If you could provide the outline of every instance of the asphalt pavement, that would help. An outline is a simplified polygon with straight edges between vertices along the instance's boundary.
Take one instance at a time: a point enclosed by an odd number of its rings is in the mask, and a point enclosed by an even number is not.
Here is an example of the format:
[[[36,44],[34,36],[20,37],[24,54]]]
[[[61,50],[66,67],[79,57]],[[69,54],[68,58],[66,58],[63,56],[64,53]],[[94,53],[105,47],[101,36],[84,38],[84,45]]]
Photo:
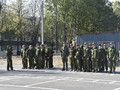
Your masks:
[[[85,72],[81,72],[67,71],[61,71],[61,68],[48,69],[36,70],[37,69],[31,70],[24,70],[20,68],[22,67],[18,65],[14,65],[14,67],[15,71],[6,71],[6,65],[0,65],[0,90],[120,90],[120,73],[118,72],[115,74],[110,74],[105,72],[103,73],[99,73]]]

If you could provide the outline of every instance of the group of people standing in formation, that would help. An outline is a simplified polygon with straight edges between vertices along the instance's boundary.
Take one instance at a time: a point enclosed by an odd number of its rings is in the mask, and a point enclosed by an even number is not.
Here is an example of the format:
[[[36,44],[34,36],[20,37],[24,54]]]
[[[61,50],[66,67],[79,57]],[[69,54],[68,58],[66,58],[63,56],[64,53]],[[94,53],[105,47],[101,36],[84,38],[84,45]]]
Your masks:
[[[85,41],[84,45],[81,45],[81,46],[77,44],[76,45],[70,44],[70,45],[69,49],[66,44],[67,43],[63,43],[63,47],[60,49],[61,53],[62,60],[63,64],[63,68],[62,71],[68,71],[68,57],[70,61],[70,65],[71,71],[76,71],[93,72],[104,72],[104,71],[108,72],[108,62],[109,64],[110,70],[109,72],[111,73],[115,73],[116,64],[117,58],[120,59],[120,49],[117,54],[117,52],[112,42],[109,44],[109,48],[106,47],[106,44],[101,44],[97,47],[95,43],[89,44],[88,45]],[[54,51],[46,45],[42,45],[36,44],[36,47],[33,47],[31,44],[27,49],[25,45],[22,45],[21,53],[23,68],[21,69],[40,69],[49,68],[53,68],[53,57]],[[12,54],[12,49],[9,45],[7,48],[6,54],[7,58],[7,70],[9,71],[10,69],[13,70],[12,59],[13,52]]]
[[[22,58],[22,65],[23,65],[22,69],[40,69],[49,68],[53,68],[53,58],[54,50],[53,52],[52,48],[48,47],[47,45],[43,45],[42,43],[42,45],[36,44],[36,47],[34,47],[31,45],[30,44],[28,48],[24,45],[22,45],[21,53],[20,54]],[[11,46],[7,46],[6,54],[7,58],[7,70],[10,71],[10,69],[13,70],[12,60],[12,56],[13,54]]]
[[[95,43],[89,44],[91,43],[87,44],[85,41],[84,45],[81,45],[81,46],[77,44],[76,45],[70,44],[70,45],[69,49],[66,44],[67,43],[63,43],[63,47],[61,49],[61,55],[63,63],[63,69],[61,70],[66,71],[64,70],[68,71],[68,57],[70,61],[70,62],[71,71],[76,71],[93,72],[104,72],[104,71],[108,72],[108,62],[109,64],[110,69],[109,73],[115,73],[115,70],[117,58],[118,53],[117,55],[116,50],[112,42],[109,44],[109,48],[106,47],[106,44],[101,44],[97,47]],[[120,54],[120,51],[119,52]]]

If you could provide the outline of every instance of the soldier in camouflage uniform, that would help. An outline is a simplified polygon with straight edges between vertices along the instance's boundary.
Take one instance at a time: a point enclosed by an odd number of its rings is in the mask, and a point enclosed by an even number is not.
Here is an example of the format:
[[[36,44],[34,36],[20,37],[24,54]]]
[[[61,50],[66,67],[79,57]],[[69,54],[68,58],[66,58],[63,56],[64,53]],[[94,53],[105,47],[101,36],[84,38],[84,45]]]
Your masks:
[[[53,56],[54,52],[52,48],[50,48],[49,51],[49,68],[53,68]]]
[[[65,71],[65,68],[67,72],[68,70],[68,61],[69,51],[67,46],[66,43],[63,43],[63,46],[60,51],[61,51],[61,55],[63,64],[63,68],[62,71]]]
[[[21,53],[22,61],[22,65],[23,65],[22,69],[27,69],[28,65],[27,58],[27,50],[25,45],[22,45]]]
[[[104,71],[104,66],[105,56],[105,52],[103,48],[102,44],[99,45],[98,54],[99,66],[99,71]]]
[[[116,62],[115,57],[116,59],[116,49],[114,47],[112,42],[111,41],[110,46],[108,50],[108,56],[110,63],[110,73],[113,73],[111,72],[115,73]]]
[[[120,50],[119,48],[118,55],[118,61],[120,61]]]
[[[106,44],[104,44],[105,56],[105,68],[107,72],[108,70],[108,62],[107,58],[108,54],[108,47],[107,49]]]
[[[27,56],[29,60],[29,69],[34,69],[34,62],[35,54],[35,50],[34,50],[32,45],[30,45],[28,50],[27,51]]]
[[[38,43],[37,42],[35,49],[35,59],[36,65],[36,69],[40,69],[40,65],[41,61],[40,57],[41,53],[40,47]]]
[[[50,50],[46,44],[45,51],[45,58],[46,68],[50,67],[49,66],[49,60]]]
[[[91,57],[91,53],[90,54],[90,71],[92,71],[92,62]],[[89,48],[91,52],[92,47],[92,45],[93,44],[89,43]]]
[[[12,72],[13,70],[12,57],[13,54],[12,49],[8,44],[6,52],[7,62],[7,71],[11,71],[8,69],[10,68]]]
[[[45,48],[43,44],[41,46],[41,68],[44,69],[45,67]]]
[[[83,52],[80,46],[77,44],[76,47],[76,52],[75,57],[77,61],[77,70],[82,71],[82,60]]]
[[[69,57],[70,61],[71,71],[74,71],[72,70],[76,71],[76,66],[75,53],[75,48],[72,43],[71,45],[70,43],[69,53]]]
[[[98,63],[99,65],[98,60],[98,50],[94,42],[93,44],[93,48],[91,50],[91,54],[92,66],[92,71],[94,72],[98,72]]]
[[[84,54],[83,58],[84,68],[84,72],[87,72],[85,71],[89,72],[90,70],[90,50],[87,43],[85,41],[84,45],[83,54]]]

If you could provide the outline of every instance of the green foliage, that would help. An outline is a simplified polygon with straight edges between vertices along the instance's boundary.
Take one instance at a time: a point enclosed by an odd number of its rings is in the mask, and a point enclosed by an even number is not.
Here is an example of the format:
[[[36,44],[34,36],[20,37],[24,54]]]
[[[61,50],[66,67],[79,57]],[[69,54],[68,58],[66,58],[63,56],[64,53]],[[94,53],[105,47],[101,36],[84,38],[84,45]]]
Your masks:
[[[67,42],[70,42],[77,34],[84,33],[97,33],[102,32],[119,31],[120,29],[120,2],[118,1],[110,3],[111,2],[107,2],[107,0],[45,0],[45,8],[44,27],[44,31],[45,41],[50,42],[57,42],[58,48],[62,41],[64,41],[66,39]],[[0,32],[4,33],[4,34],[9,36],[8,39],[9,37],[14,38],[16,35],[18,38],[22,38],[24,37],[25,39],[29,38],[30,35],[33,41],[34,41],[37,34],[38,33],[40,34],[38,30],[41,23],[33,24],[35,16],[27,17],[34,14],[30,13],[30,12],[29,8],[26,8],[26,5],[18,0],[15,2],[14,2],[10,5],[3,6],[2,9],[0,17]],[[31,6],[33,7],[34,5],[32,4]],[[31,11],[33,11],[35,10],[31,9]],[[36,0],[37,2],[38,5],[38,0]],[[41,5],[37,6],[40,7],[40,6]],[[33,1],[35,0],[31,0]]]
[[[55,36],[56,32],[56,26],[58,27],[57,29],[58,41],[61,42],[62,42],[65,35],[67,36],[68,43],[73,37],[74,37],[78,34],[83,33],[92,33],[90,32],[97,33],[102,32],[117,31],[118,25],[117,27],[118,22],[118,18],[116,14],[119,13],[118,11],[116,12],[115,13],[110,2],[107,2],[107,0],[46,0],[45,13],[45,38],[48,38],[54,41],[55,41],[55,38],[51,39],[53,37],[57,37]],[[64,25],[66,25],[65,29],[67,33],[64,33]],[[117,8],[116,10],[118,10]]]

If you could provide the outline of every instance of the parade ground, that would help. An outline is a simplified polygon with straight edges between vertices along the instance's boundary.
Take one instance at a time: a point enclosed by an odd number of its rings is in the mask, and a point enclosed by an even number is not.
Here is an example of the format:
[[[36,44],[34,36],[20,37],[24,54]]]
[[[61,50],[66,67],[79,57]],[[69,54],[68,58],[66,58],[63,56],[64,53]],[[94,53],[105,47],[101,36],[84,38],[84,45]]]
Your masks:
[[[116,74],[112,74],[104,72],[105,73],[101,73],[83,72],[76,72],[72,71],[72,73],[69,69],[69,71],[61,71],[61,68],[57,68],[57,67],[53,69],[35,70],[37,69],[31,70],[25,70],[21,69],[21,65],[14,65],[15,71],[6,71],[6,65],[0,65],[0,90],[120,90],[120,72],[116,72]]]

